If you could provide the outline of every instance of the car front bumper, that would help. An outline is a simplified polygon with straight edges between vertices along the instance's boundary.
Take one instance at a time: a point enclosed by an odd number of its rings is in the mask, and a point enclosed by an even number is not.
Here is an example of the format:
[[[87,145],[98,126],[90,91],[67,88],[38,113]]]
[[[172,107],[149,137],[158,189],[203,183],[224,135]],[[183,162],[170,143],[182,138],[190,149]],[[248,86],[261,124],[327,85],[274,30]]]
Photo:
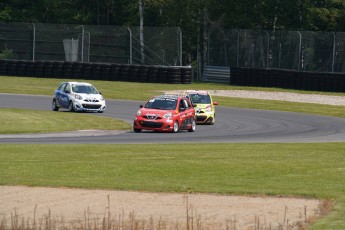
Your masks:
[[[196,123],[199,124],[210,124],[214,122],[214,112],[198,111],[200,112],[196,113]]]
[[[100,112],[104,112],[106,108],[106,106],[105,102],[101,102],[93,103],[82,101],[75,101],[74,106],[75,110],[78,111],[87,111]]]
[[[173,120],[169,119],[165,119],[153,120],[145,119],[141,117],[136,117],[133,123],[133,127],[134,129],[149,130],[168,132],[172,131],[174,123]]]

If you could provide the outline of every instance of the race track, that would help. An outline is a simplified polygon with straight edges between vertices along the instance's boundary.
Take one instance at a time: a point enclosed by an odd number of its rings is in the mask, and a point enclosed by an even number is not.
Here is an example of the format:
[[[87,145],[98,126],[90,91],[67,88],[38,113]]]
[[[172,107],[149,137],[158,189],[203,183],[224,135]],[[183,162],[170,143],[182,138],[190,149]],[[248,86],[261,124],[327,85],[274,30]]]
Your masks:
[[[186,131],[182,131],[178,133],[162,133],[147,131],[140,133],[135,133],[131,130],[122,132],[105,132],[100,135],[94,135],[90,132],[79,136],[75,133],[58,134],[52,135],[37,134],[25,135],[8,135],[0,134],[0,143],[20,143],[47,144],[68,143],[72,144],[83,143],[93,144],[102,143],[191,143],[217,143],[224,142],[235,143],[278,142],[324,142],[345,141],[345,119],[295,113],[246,109],[227,108],[221,106],[217,106],[216,111],[216,122],[214,126],[204,125],[198,125],[195,133],[190,133]],[[52,97],[46,96],[17,95],[13,94],[0,94],[0,108],[17,108],[41,110],[51,110],[51,103]],[[143,102],[137,101],[111,100],[107,100],[107,111],[103,114],[91,114],[97,116],[106,116],[121,119],[127,122],[132,123],[136,111]]]

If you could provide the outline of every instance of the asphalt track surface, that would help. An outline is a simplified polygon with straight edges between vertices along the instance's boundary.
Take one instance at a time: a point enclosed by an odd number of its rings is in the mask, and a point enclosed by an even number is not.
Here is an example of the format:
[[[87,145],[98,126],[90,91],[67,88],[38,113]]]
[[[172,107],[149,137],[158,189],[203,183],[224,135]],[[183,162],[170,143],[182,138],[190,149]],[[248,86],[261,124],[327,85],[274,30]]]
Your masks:
[[[197,125],[196,131],[192,133],[185,131],[181,131],[177,133],[163,133],[148,131],[144,131],[140,133],[135,133],[131,130],[118,132],[114,131],[106,132],[73,132],[46,134],[28,134],[8,135],[0,134],[0,143],[43,144],[78,144],[82,143],[86,144],[139,143],[246,143],[275,143],[280,142],[284,143],[295,142],[330,142],[345,141],[345,119],[340,118],[284,112],[260,110],[230,108],[217,106],[216,111],[216,121],[214,125]],[[0,94],[0,108],[16,108],[40,110],[51,110],[51,103],[52,97],[46,96],[19,95],[11,94]],[[107,100],[107,109],[104,114],[93,113],[89,113],[95,116],[105,116],[120,119],[132,124],[134,116],[140,105],[144,103],[140,101]],[[57,112],[65,112],[63,109]]]

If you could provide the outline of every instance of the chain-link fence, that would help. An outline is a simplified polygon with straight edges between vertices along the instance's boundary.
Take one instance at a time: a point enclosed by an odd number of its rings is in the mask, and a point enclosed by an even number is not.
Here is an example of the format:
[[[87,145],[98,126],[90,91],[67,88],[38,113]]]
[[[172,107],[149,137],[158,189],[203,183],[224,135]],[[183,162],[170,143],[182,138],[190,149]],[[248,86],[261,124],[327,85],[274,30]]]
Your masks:
[[[80,62],[97,62],[131,64],[162,65],[171,66],[182,65],[182,34],[180,28],[170,27],[144,27],[144,46],[140,45],[139,27],[94,26],[90,25],[76,25],[31,23],[0,23],[0,59],[33,60]]]
[[[286,69],[302,71],[321,72],[345,72],[345,32],[323,32],[301,31],[277,31],[238,30],[226,30],[222,32],[216,31],[210,31],[208,35],[208,48],[206,58],[206,65],[211,66],[245,67],[256,68],[265,68]]]

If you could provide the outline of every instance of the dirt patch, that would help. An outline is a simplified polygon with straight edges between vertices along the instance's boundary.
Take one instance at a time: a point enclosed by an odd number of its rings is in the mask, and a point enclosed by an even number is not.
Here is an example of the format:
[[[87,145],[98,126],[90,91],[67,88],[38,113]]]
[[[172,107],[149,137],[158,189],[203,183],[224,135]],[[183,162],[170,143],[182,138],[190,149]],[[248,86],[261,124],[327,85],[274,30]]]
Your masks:
[[[341,106],[345,106],[345,96],[339,96],[320,94],[307,94],[287,92],[273,92],[265,91],[243,90],[207,90],[213,96],[233,97],[238,98],[263,99],[261,100],[273,100],[294,102],[307,103],[311,103],[332,105]],[[185,90],[176,90],[172,91],[166,91],[163,93],[170,94],[184,94]]]
[[[229,196],[198,194],[155,193],[102,190],[93,190],[58,188],[25,187],[19,186],[0,186],[0,219],[9,219],[16,213],[19,217],[27,219],[41,218],[50,213],[51,217],[59,219],[63,218],[66,223],[77,220],[83,222],[87,219],[97,220],[101,222],[103,218],[111,215],[112,219],[116,221],[125,219],[142,221],[149,224],[165,223],[165,226],[181,226],[186,226],[186,223],[203,226],[213,226],[208,229],[298,229],[298,226],[306,224],[320,216],[321,201],[312,199],[269,197]]]

